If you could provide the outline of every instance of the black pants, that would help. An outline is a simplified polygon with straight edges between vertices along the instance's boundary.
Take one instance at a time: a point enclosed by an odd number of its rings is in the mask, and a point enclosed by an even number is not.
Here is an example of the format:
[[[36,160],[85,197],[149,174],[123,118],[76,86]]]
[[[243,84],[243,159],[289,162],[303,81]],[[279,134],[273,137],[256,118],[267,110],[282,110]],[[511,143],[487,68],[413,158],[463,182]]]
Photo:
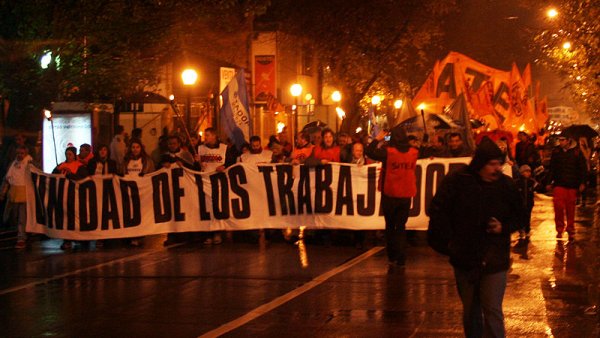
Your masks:
[[[411,202],[411,198],[395,198],[382,195],[382,205],[385,221],[386,249],[389,261],[392,262],[405,263],[406,234],[406,224],[408,219]]]

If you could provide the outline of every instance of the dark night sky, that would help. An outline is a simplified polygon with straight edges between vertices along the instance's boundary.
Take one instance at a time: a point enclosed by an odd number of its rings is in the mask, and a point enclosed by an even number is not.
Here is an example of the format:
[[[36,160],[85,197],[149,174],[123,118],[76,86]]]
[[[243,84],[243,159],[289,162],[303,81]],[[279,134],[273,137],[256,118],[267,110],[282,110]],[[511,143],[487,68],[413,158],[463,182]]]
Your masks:
[[[544,17],[545,13],[539,10],[539,5],[533,5],[527,0],[503,0],[499,1],[483,0],[457,0],[457,12],[443,24],[446,35],[445,42],[447,49],[439,55],[440,60],[450,51],[460,52],[478,61],[495,68],[503,70],[510,70],[512,63],[516,62],[522,72],[527,63],[531,63],[533,80],[541,80],[541,94],[549,97],[549,106],[564,105],[572,105],[568,92],[561,90],[562,85],[559,76],[546,69],[535,65],[536,56],[531,50],[531,44],[535,35],[535,31],[549,24]]]

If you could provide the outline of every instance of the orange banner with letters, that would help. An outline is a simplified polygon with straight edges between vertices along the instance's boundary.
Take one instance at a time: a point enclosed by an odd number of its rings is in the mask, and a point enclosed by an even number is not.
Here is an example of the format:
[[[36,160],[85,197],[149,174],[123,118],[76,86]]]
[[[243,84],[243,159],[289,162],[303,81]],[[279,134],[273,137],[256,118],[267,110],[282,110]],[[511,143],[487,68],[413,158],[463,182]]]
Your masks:
[[[525,70],[523,80],[516,66],[510,71],[499,70],[485,65],[457,52],[450,52],[444,59],[436,62],[432,72],[413,100],[415,107],[424,104],[426,113],[444,114],[450,106],[463,92],[468,104],[471,117],[484,120],[489,129],[504,129],[515,133],[520,130],[531,132],[537,132],[543,123],[537,123],[535,109],[531,101],[531,71],[529,67]]]

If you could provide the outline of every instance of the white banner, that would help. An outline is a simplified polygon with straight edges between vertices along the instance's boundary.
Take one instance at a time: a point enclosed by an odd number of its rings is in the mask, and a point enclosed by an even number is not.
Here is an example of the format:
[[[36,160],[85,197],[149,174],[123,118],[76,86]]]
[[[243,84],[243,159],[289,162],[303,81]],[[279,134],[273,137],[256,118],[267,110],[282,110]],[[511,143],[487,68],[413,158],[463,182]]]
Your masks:
[[[43,123],[43,168],[45,172],[50,172],[59,164],[65,160],[65,149],[71,145],[79,149],[80,145],[85,143],[92,144],[92,118],[90,113],[79,113],[77,114],[54,114],[52,122],[44,118]],[[55,145],[56,147],[56,159],[55,156]]]
[[[76,182],[59,175],[46,174],[33,167],[27,187],[27,231],[45,234],[52,237],[76,240],[89,240],[133,237],[172,232],[228,230],[244,230],[264,228],[280,228],[305,226],[309,229],[331,229],[376,230],[385,228],[380,206],[380,193],[377,188],[381,164],[361,166],[335,163],[314,168],[284,164],[258,166],[238,164],[221,173],[206,174],[181,168],[162,169],[142,177],[94,176]],[[416,171],[418,192],[412,203],[407,229],[426,230],[428,221],[426,209],[440,182],[447,173],[465,165],[470,158],[419,160]]]

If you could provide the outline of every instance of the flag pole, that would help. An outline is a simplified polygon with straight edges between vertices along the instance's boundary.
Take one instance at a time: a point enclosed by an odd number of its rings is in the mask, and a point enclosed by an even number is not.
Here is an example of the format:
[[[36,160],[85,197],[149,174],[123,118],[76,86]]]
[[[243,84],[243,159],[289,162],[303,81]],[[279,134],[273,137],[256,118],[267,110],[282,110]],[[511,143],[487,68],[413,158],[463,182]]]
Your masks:
[[[179,118],[180,121],[183,126],[185,132],[189,142],[191,142],[191,135],[187,126],[183,118],[175,101],[175,99],[174,95],[170,95],[170,105],[175,113],[177,118]],[[197,154],[195,149],[191,149],[191,154],[193,155]],[[192,148],[194,147],[189,147]]]
[[[427,130],[427,128],[424,113],[424,109],[421,109],[421,114],[423,125],[424,133],[423,138],[423,142],[427,142],[429,137]]]

